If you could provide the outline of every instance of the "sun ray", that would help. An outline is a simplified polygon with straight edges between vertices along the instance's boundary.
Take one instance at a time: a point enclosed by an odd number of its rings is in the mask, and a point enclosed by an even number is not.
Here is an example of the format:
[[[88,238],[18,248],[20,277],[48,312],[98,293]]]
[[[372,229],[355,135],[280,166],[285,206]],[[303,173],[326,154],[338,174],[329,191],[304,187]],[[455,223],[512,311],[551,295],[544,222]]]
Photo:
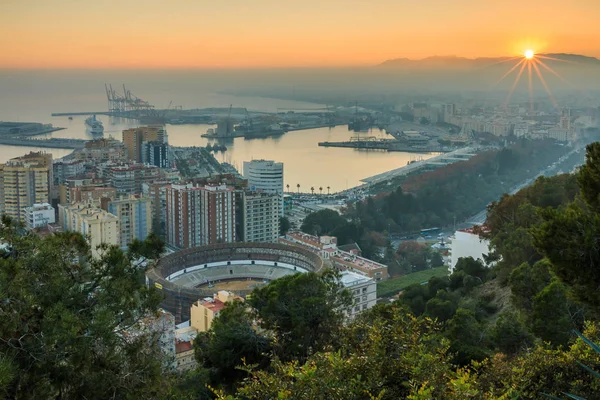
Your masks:
[[[507,77],[517,68],[523,63],[525,62],[525,59],[523,58],[508,71],[496,82],[492,85],[492,88],[499,84],[500,83]]]
[[[529,93],[530,113],[531,114],[533,114],[533,90],[532,69],[532,61],[534,60],[529,60],[527,64],[528,64]]]
[[[561,59],[553,57],[546,56],[544,55],[539,55],[539,54],[534,57],[539,58],[550,60],[551,60],[568,63],[573,63],[572,61]]]
[[[538,64],[533,64],[534,69],[535,69],[538,76],[548,95],[552,103],[557,110],[561,110],[560,109],[549,87],[546,82],[537,65]]]
[[[578,89],[577,87],[565,78],[563,77],[554,70],[549,66],[542,61],[540,60],[534,60],[536,63],[540,65],[554,75],[572,87],[576,89]]]
[[[487,68],[496,65],[524,58],[520,55],[518,56],[512,57],[499,61],[494,62],[490,64],[480,67],[483,68]]]
[[[525,68],[526,64],[523,62],[519,64],[521,64],[522,65],[516,78],[510,90],[506,100],[505,102],[505,106],[508,106],[512,94],[516,87]]]

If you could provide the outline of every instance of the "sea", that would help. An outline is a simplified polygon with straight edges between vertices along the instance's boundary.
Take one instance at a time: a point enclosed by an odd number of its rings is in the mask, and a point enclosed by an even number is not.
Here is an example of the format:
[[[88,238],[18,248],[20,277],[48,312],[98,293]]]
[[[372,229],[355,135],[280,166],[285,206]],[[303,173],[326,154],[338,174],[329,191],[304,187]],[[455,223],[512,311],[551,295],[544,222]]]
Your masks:
[[[116,91],[122,92],[123,81],[131,92],[159,108],[181,106],[185,109],[215,107],[245,107],[253,111],[275,112],[279,109],[307,109],[322,108],[326,105],[299,101],[231,94],[235,89],[231,76],[227,79],[219,75],[190,71],[100,71],[94,70],[62,71],[0,71],[0,121],[15,121],[48,123],[65,128],[46,136],[51,137],[89,139],[84,123],[86,116],[75,116],[71,121],[66,117],[51,117],[52,112],[73,112],[106,111],[108,107],[104,83],[111,83]],[[263,159],[284,162],[284,184],[295,191],[299,183],[301,192],[309,192],[312,187],[317,194],[322,187],[325,194],[328,186],[332,193],[360,185],[361,179],[404,166],[412,160],[429,158],[431,154],[425,154],[319,147],[318,142],[348,140],[358,134],[348,130],[346,126],[289,132],[276,137],[256,139],[235,138],[223,143],[228,150],[214,154],[219,161],[233,164],[241,173],[244,160]],[[169,144],[176,146],[204,146],[215,141],[201,137],[212,125],[167,125]],[[66,155],[72,150],[0,145],[0,162],[34,151],[48,151],[57,159]],[[104,135],[121,140],[121,130],[137,126],[136,121],[100,116],[105,128]],[[381,138],[392,138],[384,131],[374,129],[359,135]],[[237,76],[238,82],[245,77]]]

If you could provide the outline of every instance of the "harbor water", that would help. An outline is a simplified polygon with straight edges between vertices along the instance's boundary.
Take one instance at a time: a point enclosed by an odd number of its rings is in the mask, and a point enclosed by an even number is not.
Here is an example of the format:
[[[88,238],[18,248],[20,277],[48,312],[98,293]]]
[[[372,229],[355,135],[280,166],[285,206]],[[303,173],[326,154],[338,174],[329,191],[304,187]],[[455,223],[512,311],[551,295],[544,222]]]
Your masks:
[[[407,165],[409,161],[419,158],[428,158],[430,154],[422,154],[319,147],[318,142],[348,140],[357,134],[342,126],[288,132],[279,136],[259,139],[238,138],[218,141],[201,137],[211,125],[167,125],[169,143],[174,146],[204,146],[209,143],[225,144],[227,151],[214,154],[218,160],[231,163],[242,173],[243,162],[255,159],[269,159],[284,162],[284,184],[295,192],[299,183],[301,192],[309,192],[312,186],[318,194],[320,186],[326,194],[328,186],[332,193],[361,184],[361,179]],[[103,81],[110,79],[95,72],[78,72],[71,81],[61,75],[59,79],[50,73],[29,76],[25,73],[0,72],[0,121],[25,121],[49,123],[66,129],[52,133],[46,137],[92,139],[86,132],[84,123],[86,116],[75,116],[71,121],[66,117],[51,117],[52,112],[101,111],[108,109]],[[258,111],[276,112],[278,108],[298,109],[317,108],[324,105],[259,97],[236,96],[217,93],[213,88],[194,87],[188,88],[167,72],[160,73],[156,72],[154,78],[132,87],[138,96],[143,97],[160,108],[166,108],[172,98],[174,104],[180,104],[177,99],[184,99],[183,108],[227,107],[231,105]],[[0,162],[33,151],[42,150],[52,153],[56,159],[69,154],[72,150],[60,149],[37,149],[32,147],[0,146]],[[137,126],[136,121],[97,116],[105,126],[104,137],[112,136],[121,140],[121,130]],[[376,129],[359,135],[381,138],[391,138],[385,132]],[[169,80],[173,82],[171,90],[164,90]]]

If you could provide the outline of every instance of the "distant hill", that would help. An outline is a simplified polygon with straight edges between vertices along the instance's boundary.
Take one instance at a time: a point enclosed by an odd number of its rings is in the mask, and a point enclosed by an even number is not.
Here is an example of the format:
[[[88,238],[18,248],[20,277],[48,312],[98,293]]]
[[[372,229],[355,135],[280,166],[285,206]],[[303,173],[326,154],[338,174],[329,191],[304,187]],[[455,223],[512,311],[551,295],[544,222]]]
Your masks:
[[[433,56],[422,59],[414,60],[406,58],[400,58],[388,60],[376,66],[382,68],[417,69],[469,69],[485,67],[511,60],[515,57],[495,57],[469,58],[453,56]],[[559,63],[564,64],[571,63],[579,65],[595,65],[600,66],[600,60],[596,58],[576,54],[558,53],[542,53],[538,55],[546,58],[542,60],[548,64],[552,64]],[[553,58],[558,60],[552,60],[548,58]]]

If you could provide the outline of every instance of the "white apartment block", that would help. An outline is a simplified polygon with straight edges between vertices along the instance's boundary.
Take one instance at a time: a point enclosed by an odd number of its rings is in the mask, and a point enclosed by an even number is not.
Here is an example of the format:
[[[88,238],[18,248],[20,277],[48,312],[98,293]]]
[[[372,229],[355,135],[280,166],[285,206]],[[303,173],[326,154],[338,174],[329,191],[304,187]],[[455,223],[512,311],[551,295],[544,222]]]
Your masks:
[[[279,223],[281,202],[280,201],[280,196],[276,194],[261,192],[248,192],[243,195],[244,200],[243,209],[243,240],[246,242],[277,242],[279,234]]]

